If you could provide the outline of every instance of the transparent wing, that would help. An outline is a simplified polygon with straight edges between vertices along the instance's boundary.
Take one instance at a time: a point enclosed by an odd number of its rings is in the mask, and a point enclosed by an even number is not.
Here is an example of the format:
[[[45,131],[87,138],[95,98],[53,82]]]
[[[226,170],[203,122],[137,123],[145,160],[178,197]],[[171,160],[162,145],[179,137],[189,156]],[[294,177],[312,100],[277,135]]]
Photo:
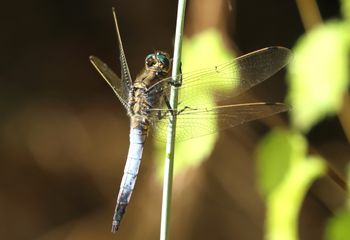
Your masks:
[[[117,96],[120,101],[127,110],[128,110],[128,95],[130,91],[128,84],[123,81],[102,61],[98,58],[94,56],[90,56],[90,60],[93,65],[102,76],[104,79],[109,85]]]
[[[242,56],[224,64],[200,70],[182,74],[183,83],[181,87],[179,87],[179,108],[192,105],[201,106],[202,99],[212,95],[216,101],[222,101],[238,95],[269,78],[277,72],[287,64],[291,55],[291,51],[289,49],[282,47],[269,47],[258,50]],[[171,87],[171,78],[167,78],[151,87],[157,87],[157,85],[161,85],[165,93],[170,93],[166,89]]]
[[[132,80],[126,58],[124,51],[122,42],[121,38],[118,24],[116,15],[115,8],[112,8],[113,16],[115,24],[117,36],[117,43],[119,47],[119,51],[120,53],[119,57],[121,65],[121,76],[122,82],[126,84],[126,86],[129,90],[132,89]]]
[[[116,29],[117,37],[117,43],[119,47],[120,54],[119,57],[121,65],[121,79],[102,61],[98,58],[94,56],[90,56],[90,60],[93,65],[113,90],[124,107],[128,110],[128,102],[129,94],[132,88],[132,81],[129,69],[125,55],[122,43],[119,29],[116,16],[114,7],[112,10]]]
[[[180,113],[177,117],[177,121],[176,140],[181,141],[214,133],[218,131],[236,126],[254,120],[267,117],[288,110],[289,106],[282,103],[249,103],[245,104],[228,105],[208,108],[197,108],[195,109],[187,108]],[[155,121],[154,128],[157,132],[156,136],[158,140],[165,141],[169,118],[166,114],[161,120]]]

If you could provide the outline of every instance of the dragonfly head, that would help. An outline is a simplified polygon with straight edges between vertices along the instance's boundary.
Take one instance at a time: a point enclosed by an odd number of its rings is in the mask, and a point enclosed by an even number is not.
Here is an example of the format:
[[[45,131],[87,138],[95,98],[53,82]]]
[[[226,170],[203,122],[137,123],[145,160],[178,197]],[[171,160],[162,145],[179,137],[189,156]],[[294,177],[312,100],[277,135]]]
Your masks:
[[[149,70],[157,72],[157,74],[164,75],[164,76],[168,75],[168,74],[170,70],[170,58],[169,54],[166,53],[161,51],[156,51],[155,53],[147,55],[146,59],[145,60],[145,66],[146,70]]]

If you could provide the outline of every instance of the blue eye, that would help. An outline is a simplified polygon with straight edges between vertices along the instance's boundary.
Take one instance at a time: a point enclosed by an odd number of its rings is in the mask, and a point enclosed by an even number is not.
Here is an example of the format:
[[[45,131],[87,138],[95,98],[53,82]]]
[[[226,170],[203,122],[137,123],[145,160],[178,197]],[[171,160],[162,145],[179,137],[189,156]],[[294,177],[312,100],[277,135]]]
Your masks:
[[[154,55],[156,54],[148,54],[145,59],[147,61],[151,59],[154,59]]]
[[[167,56],[165,54],[158,52],[157,55],[157,59],[167,68],[169,65],[169,60]]]

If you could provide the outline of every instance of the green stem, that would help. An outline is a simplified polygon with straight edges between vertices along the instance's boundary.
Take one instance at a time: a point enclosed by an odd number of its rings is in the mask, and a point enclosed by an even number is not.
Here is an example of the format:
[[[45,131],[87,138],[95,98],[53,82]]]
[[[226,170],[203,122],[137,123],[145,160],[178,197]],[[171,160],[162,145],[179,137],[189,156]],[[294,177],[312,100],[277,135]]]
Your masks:
[[[176,120],[176,116],[175,114],[170,117],[169,124],[167,130],[167,135],[166,154],[164,170],[163,189],[162,206],[161,219],[160,240],[168,240],[169,236],[169,227],[170,211],[172,191],[173,169],[174,158],[175,140]],[[176,27],[174,50],[173,58],[172,73],[172,77],[176,84],[171,89],[170,102],[172,109],[177,109],[178,95],[178,90],[177,86],[181,84],[181,79],[176,79],[180,72],[181,60],[181,54],[182,42],[184,19],[185,12],[186,0],[179,0],[178,7]]]

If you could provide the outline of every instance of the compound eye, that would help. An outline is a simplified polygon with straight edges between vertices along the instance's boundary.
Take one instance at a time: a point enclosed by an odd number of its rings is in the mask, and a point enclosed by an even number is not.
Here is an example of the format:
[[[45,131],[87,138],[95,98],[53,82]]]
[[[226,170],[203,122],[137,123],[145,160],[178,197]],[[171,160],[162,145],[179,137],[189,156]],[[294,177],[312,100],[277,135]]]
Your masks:
[[[158,52],[157,55],[158,60],[160,61],[166,70],[168,70],[170,66],[170,62],[168,56],[160,52]]]
[[[145,63],[146,67],[151,67],[155,65],[156,63],[156,61],[155,54],[149,54],[145,59]]]

